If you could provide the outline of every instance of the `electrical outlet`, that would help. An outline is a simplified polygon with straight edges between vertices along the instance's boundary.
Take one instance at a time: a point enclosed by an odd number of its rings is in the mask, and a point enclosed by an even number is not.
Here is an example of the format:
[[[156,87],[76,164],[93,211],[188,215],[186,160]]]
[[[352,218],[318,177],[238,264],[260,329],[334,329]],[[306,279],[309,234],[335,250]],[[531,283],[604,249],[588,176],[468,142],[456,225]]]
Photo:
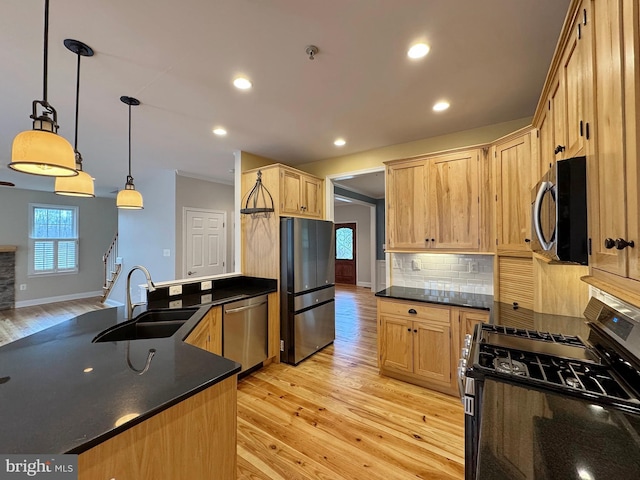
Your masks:
[[[182,285],[174,285],[169,287],[169,296],[181,295],[182,293]]]
[[[421,270],[421,265],[420,260],[415,259],[413,260],[412,261],[412,270],[417,271]]]
[[[479,266],[477,261],[473,261],[469,262],[469,273],[479,273]]]
[[[27,284],[20,284],[19,286],[19,290],[22,291],[26,291],[27,289]]]
[[[210,290],[212,287],[212,281],[204,281],[199,285],[201,285],[201,289],[202,291],[206,290]]]
[[[181,308],[182,306],[182,299],[178,300],[176,300],[169,303],[169,308]]]
[[[401,268],[400,267],[400,265],[397,259],[394,256],[392,263],[392,268],[397,269]]]
[[[201,304],[211,303],[212,301],[212,294],[204,294],[206,295],[201,295]]]

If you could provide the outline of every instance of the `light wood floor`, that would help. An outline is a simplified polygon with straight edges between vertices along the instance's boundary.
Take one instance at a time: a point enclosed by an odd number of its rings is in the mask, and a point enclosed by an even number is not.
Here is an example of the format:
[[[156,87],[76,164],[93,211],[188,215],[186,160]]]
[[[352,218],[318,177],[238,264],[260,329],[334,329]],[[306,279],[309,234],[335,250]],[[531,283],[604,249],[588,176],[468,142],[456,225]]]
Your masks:
[[[0,310],[0,346],[37,332],[87,312],[108,307],[102,304],[99,297],[76,300],[6,310]]]
[[[336,290],[336,338],[335,343],[294,367],[283,364],[272,364],[240,381],[238,388],[238,479],[317,479],[338,480],[462,479],[464,474],[463,410],[458,399],[378,375],[376,359],[376,299],[369,289],[339,286]]]
[[[335,343],[294,367],[283,364],[272,364],[242,379],[238,386],[238,479],[303,480],[309,479],[342,480],[462,479],[464,474],[463,410],[458,399],[378,375],[376,359],[376,303],[374,294],[366,288],[341,286],[336,289],[336,338]],[[103,307],[93,299],[32,307],[0,312],[0,344],[17,339],[90,310]]]

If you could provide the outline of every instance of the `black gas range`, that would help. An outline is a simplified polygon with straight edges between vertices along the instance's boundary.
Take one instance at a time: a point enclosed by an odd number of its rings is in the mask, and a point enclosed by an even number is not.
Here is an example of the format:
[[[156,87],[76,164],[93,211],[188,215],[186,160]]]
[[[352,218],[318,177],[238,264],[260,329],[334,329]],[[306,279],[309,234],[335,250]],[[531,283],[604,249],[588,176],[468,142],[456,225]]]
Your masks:
[[[595,480],[604,476],[608,478],[640,478],[640,318],[630,311],[625,314],[592,297],[585,312],[589,330],[588,338],[526,329],[484,324],[477,325],[473,337],[467,337],[458,371],[462,401],[465,407],[465,430],[466,480],[549,478],[585,480]],[[607,444],[607,457],[591,452],[594,441]],[[558,451],[565,452],[564,456],[557,456]]]

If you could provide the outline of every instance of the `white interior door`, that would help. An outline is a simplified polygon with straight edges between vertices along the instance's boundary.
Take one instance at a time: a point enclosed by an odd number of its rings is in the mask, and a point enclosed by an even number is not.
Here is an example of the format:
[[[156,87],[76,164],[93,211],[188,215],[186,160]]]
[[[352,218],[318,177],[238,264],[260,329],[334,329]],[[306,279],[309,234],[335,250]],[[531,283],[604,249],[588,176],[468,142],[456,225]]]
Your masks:
[[[225,263],[226,255],[226,212],[187,208],[183,211],[185,215],[184,242],[185,247],[184,270],[184,277],[202,277],[225,273],[226,269]]]

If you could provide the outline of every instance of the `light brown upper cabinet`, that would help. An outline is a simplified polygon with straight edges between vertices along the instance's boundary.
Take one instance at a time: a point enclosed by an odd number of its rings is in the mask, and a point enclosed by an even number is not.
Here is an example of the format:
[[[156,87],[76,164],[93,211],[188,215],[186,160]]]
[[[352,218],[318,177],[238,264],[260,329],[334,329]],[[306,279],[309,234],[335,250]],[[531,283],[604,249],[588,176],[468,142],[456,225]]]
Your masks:
[[[495,240],[497,254],[516,254],[516,252],[531,252],[531,190],[538,179],[539,172],[532,151],[533,146],[532,135],[536,134],[529,130],[516,136],[512,135],[494,145],[492,149],[492,170],[494,175],[495,197],[496,238]]]
[[[248,194],[256,182],[256,175],[258,171],[262,171],[262,182],[272,196],[274,202],[275,216],[295,216],[315,218],[324,218],[324,180],[293,168],[280,164],[271,165],[243,172],[242,179],[242,186],[243,202],[245,202]]]
[[[572,2],[534,119],[533,125],[540,129],[539,156],[541,166],[550,158],[549,145],[565,149],[554,156],[555,160],[583,155],[587,157],[587,181],[590,276],[585,280],[612,294],[640,306],[640,215],[638,191],[640,180],[638,161],[640,154],[640,3],[636,0],[615,0],[605,1],[583,0]],[[548,126],[557,124],[556,116],[566,119],[566,129]],[[557,113],[562,104],[565,111]]]
[[[281,167],[280,171],[281,213],[285,215],[304,216],[318,218],[322,218],[323,180],[298,171],[297,170]]]
[[[570,25],[564,32],[562,48],[557,51],[551,69],[554,73],[543,90],[543,95],[534,124],[539,130],[540,155],[539,160],[541,172],[546,172],[554,161],[586,154],[585,142],[591,138],[593,127],[591,102],[592,96],[592,49],[593,43],[592,0],[583,0],[579,8],[572,14]]]
[[[480,222],[481,213],[480,192],[481,178],[484,178],[484,169],[480,159],[485,157],[481,149],[471,149],[413,159],[387,162],[387,250],[406,251],[418,251],[432,249],[444,251],[478,251],[481,245]]]
[[[640,91],[638,70],[640,66],[640,25],[638,18],[640,7],[636,1],[593,2],[595,25],[595,50],[596,134],[597,146],[588,163],[588,193],[590,204],[589,224],[591,247],[590,263],[594,277],[631,292],[637,297],[635,304],[640,298],[639,244],[640,239],[638,193],[640,178],[638,170],[639,137]]]

